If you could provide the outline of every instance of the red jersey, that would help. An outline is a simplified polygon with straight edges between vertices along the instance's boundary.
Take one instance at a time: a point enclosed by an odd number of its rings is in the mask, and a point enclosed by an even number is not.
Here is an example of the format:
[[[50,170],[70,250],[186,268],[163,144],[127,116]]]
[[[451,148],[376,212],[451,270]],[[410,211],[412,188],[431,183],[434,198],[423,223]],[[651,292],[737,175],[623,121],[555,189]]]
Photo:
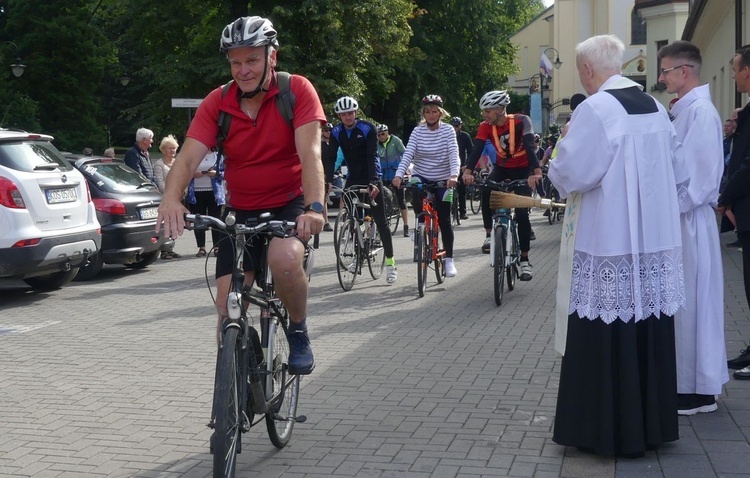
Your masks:
[[[283,206],[302,194],[301,163],[296,149],[294,133],[277,108],[275,98],[278,93],[278,86],[275,80],[264,98],[255,120],[251,119],[239,106],[237,85],[233,83],[222,99],[222,86],[211,92],[200,105],[186,135],[211,148],[216,146],[216,139],[219,131],[218,118],[220,110],[232,116],[230,128],[223,146],[225,171],[224,176],[227,190],[226,203],[234,208],[244,210],[256,210],[269,209]],[[326,120],[322,106],[313,85],[303,76],[291,75],[290,88],[295,97],[293,128],[315,121],[325,124]]]
[[[528,116],[522,115],[508,115],[508,120],[501,126],[496,126],[497,136],[493,132],[493,125],[486,122],[480,123],[476,136],[477,139],[493,144],[497,153],[497,158],[496,165],[505,168],[529,168],[529,161],[523,143],[522,138],[524,134],[533,133],[531,122]],[[514,135],[512,142],[510,135],[511,123],[513,123]]]

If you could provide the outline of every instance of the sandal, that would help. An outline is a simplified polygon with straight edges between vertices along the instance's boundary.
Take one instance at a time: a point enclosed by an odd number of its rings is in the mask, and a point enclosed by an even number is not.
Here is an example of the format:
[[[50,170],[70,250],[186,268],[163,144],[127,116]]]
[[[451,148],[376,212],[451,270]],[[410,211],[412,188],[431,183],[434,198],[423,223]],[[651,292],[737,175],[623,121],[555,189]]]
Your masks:
[[[207,253],[205,249],[206,248],[201,247],[196,255],[196,257],[204,257],[208,254]]]

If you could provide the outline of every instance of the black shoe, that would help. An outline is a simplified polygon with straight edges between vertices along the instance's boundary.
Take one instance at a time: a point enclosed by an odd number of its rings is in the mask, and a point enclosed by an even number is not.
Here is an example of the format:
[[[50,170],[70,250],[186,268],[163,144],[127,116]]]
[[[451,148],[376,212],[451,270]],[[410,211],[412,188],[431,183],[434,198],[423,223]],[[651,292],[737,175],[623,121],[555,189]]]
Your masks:
[[[534,231],[532,230],[530,234],[530,240],[536,240],[536,237]]]
[[[678,394],[678,415],[686,415],[684,416],[694,415],[698,413],[707,413],[715,411],[718,409],[714,395],[688,394]]]
[[[726,247],[740,247],[741,245],[739,240],[735,240],[735,241],[728,243],[725,244]]]
[[[733,359],[728,360],[727,363],[728,368],[733,369],[741,369],[750,366],[750,345],[744,349],[740,351],[740,355]]]
[[[409,237],[409,229],[408,225],[404,225],[403,230],[403,237]]]
[[[736,379],[741,380],[750,380],[750,366],[749,366],[742,369],[738,370],[733,373],[733,377]]]
[[[460,219],[463,220],[468,220],[468,215],[465,213],[461,213],[460,215]]]
[[[549,209],[545,209],[544,214],[543,212],[543,217],[548,217],[550,215],[550,211]]]
[[[324,224],[323,231],[328,232],[334,231],[333,230],[333,229],[329,222],[327,222]]]

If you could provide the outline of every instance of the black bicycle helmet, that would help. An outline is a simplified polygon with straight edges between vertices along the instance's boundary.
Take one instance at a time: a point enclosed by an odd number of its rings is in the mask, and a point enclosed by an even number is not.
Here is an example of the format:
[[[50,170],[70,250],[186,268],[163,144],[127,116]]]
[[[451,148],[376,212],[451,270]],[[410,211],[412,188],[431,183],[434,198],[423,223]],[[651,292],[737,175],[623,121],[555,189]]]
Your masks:
[[[269,20],[258,16],[253,16],[249,17],[242,17],[227,25],[223,30],[220,41],[220,51],[226,53],[228,50],[241,47],[255,47],[267,45],[271,45],[273,48],[278,49],[277,33],[272,24]]]
[[[325,131],[330,131],[334,128],[333,127],[331,123],[327,123],[323,126],[322,130]]]
[[[456,116],[453,117],[449,119],[451,120],[449,121],[450,125],[454,126],[458,126],[462,125],[463,122],[461,118]]]
[[[429,94],[422,98],[421,102],[422,106],[431,105],[436,105],[440,107],[444,106],[443,105],[443,101],[441,97],[439,95]]]

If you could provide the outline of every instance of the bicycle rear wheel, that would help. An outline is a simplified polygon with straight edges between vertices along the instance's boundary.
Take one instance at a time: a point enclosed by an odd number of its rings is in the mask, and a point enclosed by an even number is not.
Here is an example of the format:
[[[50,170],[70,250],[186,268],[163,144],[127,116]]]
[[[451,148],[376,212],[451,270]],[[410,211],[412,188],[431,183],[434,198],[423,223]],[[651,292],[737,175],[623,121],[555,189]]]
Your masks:
[[[236,456],[239,444],[241,427],[239,392],[239,349],[237,345],[238,327],[228,327],[224,333],[223,340],[223,347],[219,350],[215,377],[214,398],[215,427],[211,440],[211,448],[213,455],[213,477],[233,477],[236,466]]]
[[[439,232],[435,231],[436,236],[437,234],[437,247],[438,255],[436,259],[434,259],[434,266],[437,282],[438,284],[442,284],[445,279],[445,252],[442,250]]]
[[[397,192],[392,191],[390,187],[384,186],[383,194],[386,218],[391,235],[395,235],[397,232],[401,216],[400,211],[396,197]]]
[[[505,257],[506,243],[506,234],[502,227],[495,227],[493,240],[494,242],[493,272],[494,292],[494,297],[496,305],[500,306],[502,303],[504,291],[505,265],[504,261]]]
[[[461,224],[459,208],[458,201],[458,194],[454,194],[453,200],[451,206],[451,222],[453,226],[460,226]]]
[[[265,366],[266,375],[264,383],[265,387],[266,401],[271,403],[271,410],[264,415],[270,440],[275,447],[281,449],[287,445],[291,437],[296,417],[299,395],[299,389],[300,379],[299,375],[289,375],[288,370],[289,344],[286,337],[287,333],[288,313],[283,309],[285,320],[280,320],[276,317],[270,318],[263,342],[268,351]]]
[[[370,274],[373,279],[378,279],[382,274],[385,264],[385,257],[384,250],[379,232],[375,224],[372,224],[371,227],[375,227],[375,235],[373,239],[368,239],[367,261]]]
[[[429,244],[429,237],[424,224],[420,224],[417,231],[415,238],[417,242],[417,277],[419,298],[425,295],[428,265],[431,260],[431,250]]]
[[[348,291],[352,288],[356,278],[359,260],[358,256],[359,244],[358,246],[357,232],[358,228],[356,222],[353,218],[348,218],[340,225],[339,232],[339,244],[337,266],[337,273],[339,282],[343,290]]]

